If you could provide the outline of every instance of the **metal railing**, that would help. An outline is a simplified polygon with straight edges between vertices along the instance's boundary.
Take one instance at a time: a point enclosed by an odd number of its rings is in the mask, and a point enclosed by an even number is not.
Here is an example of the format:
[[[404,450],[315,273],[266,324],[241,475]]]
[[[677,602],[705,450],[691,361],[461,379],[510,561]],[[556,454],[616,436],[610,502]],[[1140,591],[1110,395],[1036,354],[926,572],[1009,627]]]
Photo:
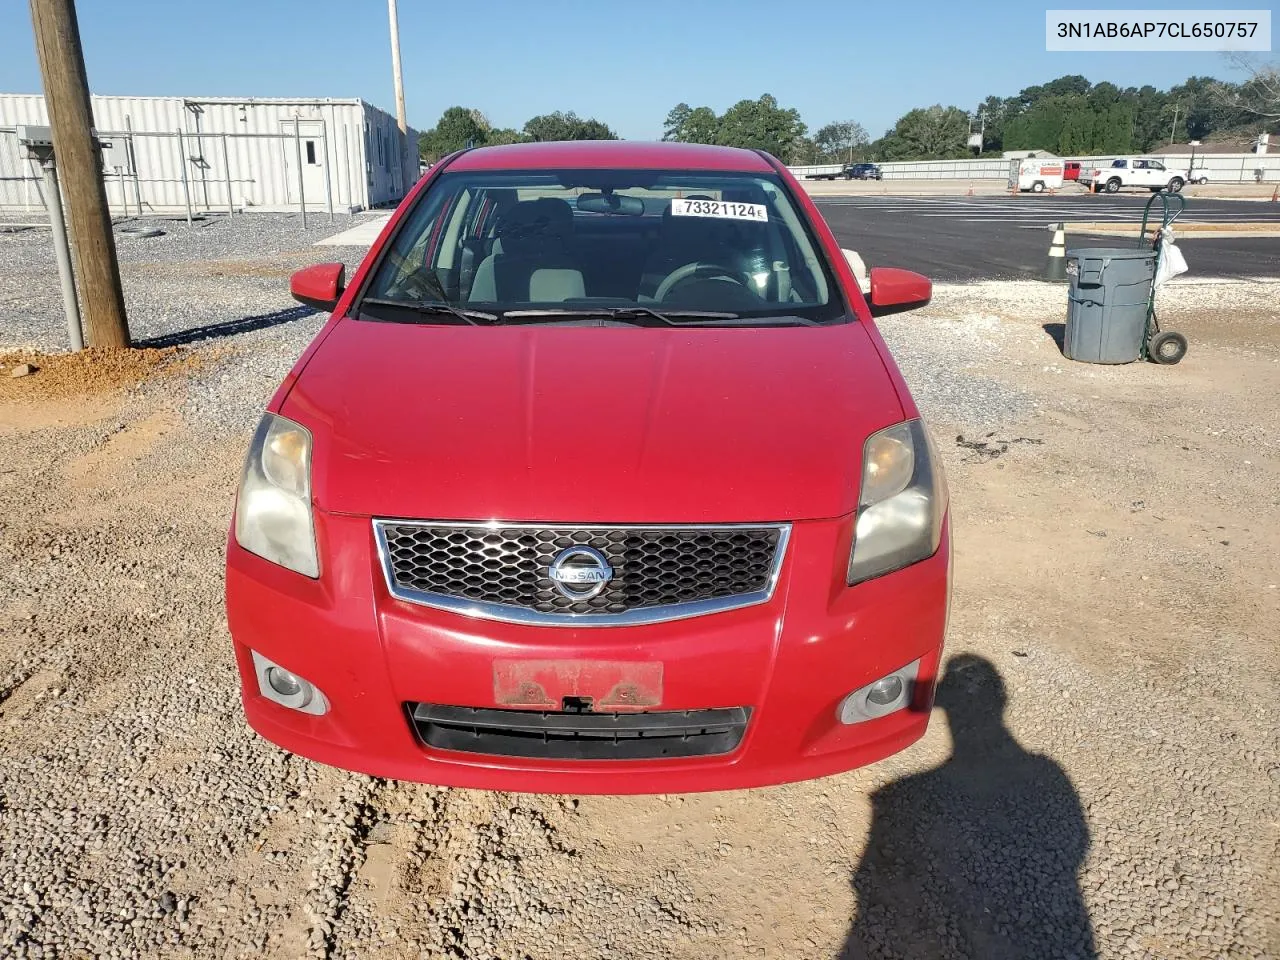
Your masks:
[[[884,180],[938,180],[967,179],[1008,181],[1011,160],[1004,158],[975,158],[951,160],[882,162],[878,164]],[[1194,158],[1194,172],[1208,177],[1210,183],[1268,183],[1280,180],[1280,155],[1256,154],[1196,154]],[[1147,155],[1159,160],[1173,173],[1180,171],[1184,174],[1191,170],[1192,154],[1182,155]],[[1109,166],[1118,154],[1104,157],[1062,157],[1063,161],[1080,161],[1083,167]],[[793,165],[788,168],[799,177],[804,177],[824,165]]]

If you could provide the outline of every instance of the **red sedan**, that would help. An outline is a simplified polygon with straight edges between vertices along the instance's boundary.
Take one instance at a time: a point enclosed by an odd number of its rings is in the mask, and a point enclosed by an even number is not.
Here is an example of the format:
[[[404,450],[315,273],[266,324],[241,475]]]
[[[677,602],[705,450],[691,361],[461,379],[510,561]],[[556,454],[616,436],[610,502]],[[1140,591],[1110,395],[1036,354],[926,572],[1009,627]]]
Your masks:
[[[292,295],[333,315],[276,392],[251,443],[227,548],[227,610],[249,723],[265,737],[294,753],[375,776],[502,790],[595,793],[672,792],[746,787],[821,776],[871,763],[913,743],[927,726],[948,613],[950,556],[946,488],[933,443],[871,317],[928,302],[930,281],[902,270],[873,268],[866,299],[814,204],[779,162],[762,152],[690,145],[576,141],[465,150],[438,163],[403,202],[349,284],[339,263],[310,267],[292,277]]]

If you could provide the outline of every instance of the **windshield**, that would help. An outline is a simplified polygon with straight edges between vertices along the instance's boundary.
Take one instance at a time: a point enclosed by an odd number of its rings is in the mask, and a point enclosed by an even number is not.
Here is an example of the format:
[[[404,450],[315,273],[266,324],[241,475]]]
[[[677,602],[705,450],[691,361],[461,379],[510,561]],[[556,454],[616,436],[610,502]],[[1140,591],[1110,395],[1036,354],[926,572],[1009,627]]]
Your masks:
[[[467,322],[467,317],[503,321],[542,319],[644,312],[645,316],[717,315],[743,321],[787,316],[818,324],[845,320],[844,303],[801,213],[795,209],[780,181],[772,176],[717,172],[584,170],[444,173],[422,196],[395,237],[364,292],[362,304],[448,305],[452,310],[435,309],[430,323]]]

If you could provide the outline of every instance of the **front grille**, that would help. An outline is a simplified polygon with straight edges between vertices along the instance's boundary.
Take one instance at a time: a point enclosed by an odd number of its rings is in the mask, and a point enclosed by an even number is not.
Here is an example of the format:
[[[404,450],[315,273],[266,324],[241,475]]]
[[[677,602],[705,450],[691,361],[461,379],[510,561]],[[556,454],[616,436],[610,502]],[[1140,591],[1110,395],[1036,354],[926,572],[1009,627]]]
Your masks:
[[[750,715],[750,708],[738,708],[640,713],[573,713],[471,708],[408,703],[410,719],[420,740],[429,747],[470,753],[533,759],[579,760],[632,760],[711,756],[729,753],[742,741]]]
[[[788,530],[785,525],[704,527],[471,525],[409,521],[375,521],[375,527],[389,590],[401,599],[491,618],[534,623],[557,622],[644,623],[736,608],[769,600],[784,551]],[[565,589],[550,578],[551,568],[565,550],[575,547],[590,547],[606,560],[613,576],[597,594],[583,599],[581,590]]]

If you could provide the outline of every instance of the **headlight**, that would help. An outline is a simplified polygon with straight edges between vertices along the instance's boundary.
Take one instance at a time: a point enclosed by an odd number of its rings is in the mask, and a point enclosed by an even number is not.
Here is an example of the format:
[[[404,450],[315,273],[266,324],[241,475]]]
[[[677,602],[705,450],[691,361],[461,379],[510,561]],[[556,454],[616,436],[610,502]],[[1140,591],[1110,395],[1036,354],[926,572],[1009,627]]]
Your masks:
[[[283,417],[268,413],[263,418],[256,431],[247,457],[237,502],[235,525],[235,540],[245,550],[311,578],[317,578],[319,573],[312,512],[310,483],[311,435],[305,428]]]
[[[853,546],[847,570],[847,582],[851,585],[891,572],[932,556],[938,548],[946,505],[946,489],[936,451],[922,422],[918,418],[878,431],[867,440],[864,451],[862,485]]]

